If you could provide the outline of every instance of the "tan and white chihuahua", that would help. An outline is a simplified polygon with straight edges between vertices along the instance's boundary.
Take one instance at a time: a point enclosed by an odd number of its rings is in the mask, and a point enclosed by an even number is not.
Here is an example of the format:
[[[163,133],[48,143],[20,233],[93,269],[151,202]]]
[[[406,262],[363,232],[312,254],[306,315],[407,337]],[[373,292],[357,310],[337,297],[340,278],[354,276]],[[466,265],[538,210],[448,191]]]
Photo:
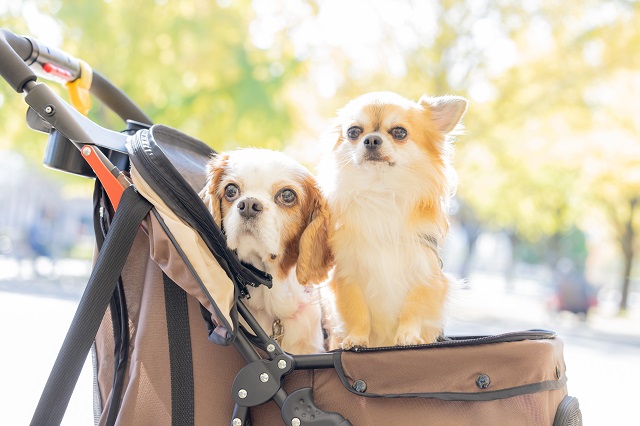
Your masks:
[[[436,341],[443,331],[443,309],[450,280],[442,271],[439,250],[448,230],[447,205],[456,185],[456,175],[450,163],[453,133],[467,108],[467,101],[460,97],[423,97],[416,103],[389,91],[365,94],[348,103],[339,113],[331,141],[332,147],[319,167],[319,180],[330,210],[330,246],[336,263],[330,285],[334,293],[338,327],[334,331],[337,346],[344,348],[424,344]]]

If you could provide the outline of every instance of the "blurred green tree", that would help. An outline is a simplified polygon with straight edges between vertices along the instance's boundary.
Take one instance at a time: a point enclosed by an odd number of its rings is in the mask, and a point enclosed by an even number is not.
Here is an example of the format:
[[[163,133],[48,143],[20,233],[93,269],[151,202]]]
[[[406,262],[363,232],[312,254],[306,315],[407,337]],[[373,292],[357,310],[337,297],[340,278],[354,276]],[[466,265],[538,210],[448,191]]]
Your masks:
[[[250,1],[218,2],[205,1],[179,2],[144,0],[131,7],[130,2],[116,0],[108,2],[65,1],[57,16],[67,28],[69,50],[76,52],[108,76],[127,93],[142,104],[143,109],[156,121],[170,125],[202,139],[218,150],[252,145],[280,149],[290,136],[295,109],[286,94],[288,84],[301,72],[300,62],[293,56],[289,41],[283,33],[276,34],[278,41],[271,50],[262,50],[253,43],[250,34],[254,14]]]
[[[280,149],[294,141],[316,141],[318,130],[344,102],[368,90],[392,90],[414,99],[425,93],[466,95],[473,101],[465,120],[468,136],[461,137],[456,150],[456,166],[460,174],[459,196],[464,207],[468,232],[477,234],[480,226],[508,230],[513,239],[544,245],[553,266],[559,255],[550,249],[577,225],[587,232],[595,212],[604,212],[610,234],[617,242],[622,256],[621,309],[625,308],[638,245],[638,206],[640,150],[636,149],[640,125],[634,104],[640,95],[640,56],[631,54],[640,43],[640,7],[638,2],[569,1],[564,3],[526,2],[403,1],[392,4],[351,2],[229,0],[182,2],[142,0],[134,6],[122,0],[90,2],[73,0],[46,2],[13,2],[0,11],[0,25],[21,33],[35,33],[38,26],[27,27],[21,18],[26,8],[37,6],[60,30],[61,47],[82,58],[128,93],[155,121],[171,125],[204,140],[218,150],[249,145]],[[45,144],[24,143],[37,137],[27,132],[22,116],[25,106],[18,97],[0,84],[0,147],[17,148],[33,158],[41,157]],[[89,117],[116,129],[122,123],[97,105]]]
[[[544,6],[532,13],[513,37],[521,58],[517,64],[491,80],[496,96],[472,117],[478,121],[467,124],[474,141],[461,150],[459,161],[463,181],[459,192],[473,205],[481,219],[498,227],[515,229],[516,234],[534,242],[543,236],[557,236],[547,241],[554,242],[576,223],[583,223],[598,210],[605,212],[610,233],[620,249],[623,261],[620,270],[621,312],[627,308],[630,280],[639,244],[640,216],[637,206],[640,193],[640,150],[637,145],[637,136],[640,132],[640,120],[633,106],[640,95],[639,61],[636,55],[629,55],[640,40],[640,28],[632,23],[640,21],[640,10],[637,3],[568,2],[562,5]]]
[[[191,2],[176,2],[145,0],[138,1],[135,7],[123,0],[89,2],[70,0],[59,4],[52,10],[40,4],[59,24],[63,37],[62,48],[87,62],[126,92],[155,121],[175,127],[204,140],[218,150],[250,145],[281,149],[292,133],[292,124],[296,115],[295,105],[287,95],[288,86],[303,70],[300,61],[293,56],[289,40],[283,32],[274,35],[278,40],[269,51],[256,47],[250,36],[253,13],[250,1],[222,2],[197,1]],[[20,127],[25,128],[24,123],[8,123],[14,117],[3,113],[0,118],[4,133],[3,145],[21,149],[17,141],[26,139]],[[117,129],[122,127],[117,118],[96,104],[89,117],[106,126]],[[21,33],[28,33],[18,18],[5,15],[0,18],[0,25]],[[4,110],[18,106],[17,97],[2,86],[2,97],[12,99],[4,105]]]

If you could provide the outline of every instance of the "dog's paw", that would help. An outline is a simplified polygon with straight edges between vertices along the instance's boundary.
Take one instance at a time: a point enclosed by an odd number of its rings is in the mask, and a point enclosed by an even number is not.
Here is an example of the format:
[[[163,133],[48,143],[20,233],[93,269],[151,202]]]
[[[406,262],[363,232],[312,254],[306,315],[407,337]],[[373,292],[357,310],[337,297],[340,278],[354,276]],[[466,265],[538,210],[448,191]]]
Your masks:
[[[399,346],[406,346],[426,344],[434,343],[442,336],[442,332],[441,328],[431,327],[421,329],[413,327],[401,327],[398,328],[394,341],[394,345]]]
[[[423,344],[427,343],[425,339],[421,337],[419,330],[399,330],[394,339],[394,346],[407,346]]]
[[[423,344],[428,344],[436,342],[440,340],[443,336],[443,331],[442,327],[430,327],[422,330],[422,335]]]
[[[365,348],[369,346],[368,337],[356,336],[349,335],[344,338],[341,345],[342,349],[347,350],[354,348]]]

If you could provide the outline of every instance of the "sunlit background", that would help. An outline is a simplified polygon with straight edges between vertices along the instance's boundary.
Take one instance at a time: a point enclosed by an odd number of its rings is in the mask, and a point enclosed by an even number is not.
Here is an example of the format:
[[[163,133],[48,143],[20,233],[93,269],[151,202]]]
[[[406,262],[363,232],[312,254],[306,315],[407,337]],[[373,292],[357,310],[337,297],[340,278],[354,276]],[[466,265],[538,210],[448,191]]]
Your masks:
[[[451,301],[451,334],[489,333],[535,327],[555,329],[565,341],[570,394],[579,397],[587,426],[637,420],[632,395],[640,376],[640,288],[639,284],[640,214],[640,2],[632,0],[513,1],[343,0],[57,1],[0,0],[0,26],[61,48],[84,60],[122,89],[156,122],[169,125],[203,140],[218,151],[243,146],[259,146],[284,150],[313,169],[321,153],[319,140],[338,108],[357,95],[373,90],[391,90],[416,100],[424,93],[465,95],[471,103],[464,121],[467,132],[456,143],[455,165],[459,174],[458,192],[452,207],[453,225],[445,252],[446,270],[467,280]],[[92,181],[45,169],[41,164],[47,136],[27,130],[22,97],[0,82],[0,319],[0,338],[16,350],[8,355],[22,362],[22,368],[41,371],[25,383],[1,386],[0,400],[23,402],[0,411],[1,424],[27,423],[89,272],[93,243],[91,208]],[[68,414],[69,424],[91,423],[90,380],[76,408],[80,414]],[[105,127],[122,130],[119,119],[96,102],[88,116]],[[54,337],[50,347],[40,347],[37,337],[44,323]],[[31,306],[43,304],[35,320]],[[32,318],[23,327],[17,318]],[[561,312],[565,308],[580,314]]]

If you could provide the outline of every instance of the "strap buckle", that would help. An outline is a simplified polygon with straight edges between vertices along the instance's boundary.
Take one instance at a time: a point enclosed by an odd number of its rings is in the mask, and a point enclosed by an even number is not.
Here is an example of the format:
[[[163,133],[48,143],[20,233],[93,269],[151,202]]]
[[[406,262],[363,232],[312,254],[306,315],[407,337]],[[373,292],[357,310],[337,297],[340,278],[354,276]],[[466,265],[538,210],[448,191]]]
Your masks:
[[[280,345],[281,345],[285,330],[283,325],[280,319],[275,319],[272,325],[272,335],[269,337],[273,339]]]

